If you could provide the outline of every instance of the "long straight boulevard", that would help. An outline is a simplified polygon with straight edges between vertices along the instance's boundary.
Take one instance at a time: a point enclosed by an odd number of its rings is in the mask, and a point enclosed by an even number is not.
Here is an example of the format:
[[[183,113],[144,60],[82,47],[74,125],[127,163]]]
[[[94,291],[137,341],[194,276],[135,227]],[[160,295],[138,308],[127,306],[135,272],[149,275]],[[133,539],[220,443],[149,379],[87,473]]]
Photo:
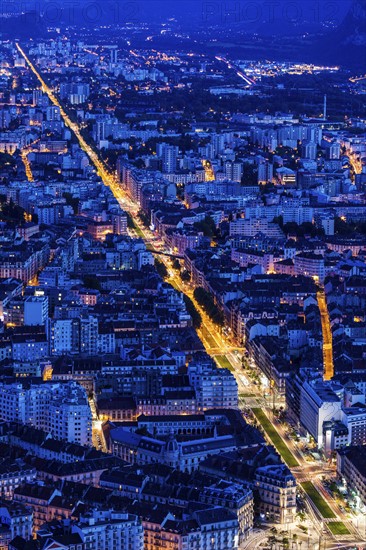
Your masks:
[[[272,418],[270,408],[258,387],[248,381],[243,370],[242,365],[235,352],[243,353],[243,349],[235,348],[210,320],[194,298],[192,286],[182,282],[178,275],[172,270],[170,260],[166,257],[160,256],[169,272],[168,280],[176,289],[189,297],[202,318],[202,328],[197,332],[208,354],[216,360],[220,367],[226,361],[236,378],[241,396],[240,403],[243,408],[252,408],[254,414],[264,430],[268,441],[274,445],[297,479],[298,483],[302,485],[308,506],[314,512],[312,517],[320,539],[330,539],[327,547],[334,546],[334,540],[350,541],[361,540],[351,522],[340,509],[333,499],[324,490],[320,481],[325,472],[325,463],[308,463],[293,441],[286,440],[283,430]],[[86,153],[104,184],[109,187],[122,208],[130,214],[135,225],[137,234],[151,247],[151,243],[158,242],[155,235],[143,225],[137,216],[139,207],[118,184],[115,174],[108,169],[82,135],[79,125],[72,121],[53,91],[46,83],[34,65],[19,44],[15,43],[18,51],[25,60],[27,65],[37,78],[53,105],[59,107],[61,116],[65,124],[74,134],[82,150]],[[329,529],[324,534],[324,526],[334,522],[344,525],[342,538],[337,535]],[[325,503],[331,511],[330,517],[325,517]],[[330,372],[330,359],[326,361],[328,375]],[[246,399],[245,395],[250,394],[250,398]],[[327,327],[324,326],[323,337]],[[153,253],[160,251],[152,249]]]
[[[326,301],[325,295],[324,291],[319,291],[317,294],[318,305],[321,317],[322,332],[323,342],[323,354],[324,372],[324,376],[325,380],[331,380],[334,373],[333,356],[332,335],[329,316]]]

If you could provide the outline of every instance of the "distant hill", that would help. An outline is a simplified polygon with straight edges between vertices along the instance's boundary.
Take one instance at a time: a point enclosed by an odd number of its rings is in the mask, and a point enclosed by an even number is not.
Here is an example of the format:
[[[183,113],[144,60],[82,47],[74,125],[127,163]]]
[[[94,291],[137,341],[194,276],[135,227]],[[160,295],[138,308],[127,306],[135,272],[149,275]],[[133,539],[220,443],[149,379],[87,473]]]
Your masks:
[[[43,38],[50,35],[47,32],[47,28],[38,11],[30,11],[19,15],[15,15],[5,18],[0,18],[0,37],[4,39],[16,39]]]
[[[336,25],[338,18],[344,18],[338,26],[329,32],[325,32],[321,17],[332,20],[329,6],[325,4],[320,14],[320,20],[314,22],[312,11],[313,3],[309,0],[292,0],[290,3],[294,12],[302,14],[298,21],[287,20],[285,25],[282,17],[289,5],[287,0],[277,0],[274,20],[270,21],[265,17],[267,0],[253,0],[258,6],[260,17],[249,25],[245,20],[245,10],[239,13],[240,17],[226,16],[223,12],[224,2],[203,2],[199,0],[139,0],[122,4],[116,21],[116,11],[111,9],[111,3],[101,0],[80,0],[73,11],[73,21],[77,24],[92,28],[97,26],[91,13],[88,20],[86,6],[98,4],[100,11],[97,15],[98,24],[132,21],[149,21],[166,20],[170,17],[175,17],[181,29],[198,33],[202,25],[210,26],[219,25],[221,31],[228,30],[233,42],[227,46],[229,52],[240,57],[262,58],[264,54],[256,41],[251,41],[250,34],[255,32],[264,38],[264,47],[270,50],[277,59],[300,60],[342,65],[358,71],[366,72],[366,0],[337,0],[332,23]],[[6,18],[0,18],[0,37],[12,39],[49,38],[53,35],[47,31],[47,19],[30,9],[27,13]],[[165,46],[189,47],[189,38],[181,39],[168,35],[160,37]],[[68,18],[69,10],[65,9],[60,12],[59,26],[63,27],[69,24]],[[48,19],[54,17],[52,0],[41,0],[39,5],[45,8],[49,3]],[[191,47],[206,49],[195,36],[197,42],[191,43]],[[145,45],[145,38],[142,33],[141,39]],[[139,40],[134,35],[133,40]],[[29,0],[25,0],[26,7]]]
[[[344,19],[337,29],[331,32],[315,45],[315,51],[320,54],[324,61],[343,65],[354,68],[366,70],[366,2],[363,0],[354,0],[352,6]]]

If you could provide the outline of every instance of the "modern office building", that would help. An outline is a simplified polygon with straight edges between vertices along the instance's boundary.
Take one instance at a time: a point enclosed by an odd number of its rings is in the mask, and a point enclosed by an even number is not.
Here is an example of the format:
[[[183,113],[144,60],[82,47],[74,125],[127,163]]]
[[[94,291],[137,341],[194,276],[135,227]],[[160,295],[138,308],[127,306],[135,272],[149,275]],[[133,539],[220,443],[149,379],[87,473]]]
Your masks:
[[[323,424],[327,421],[341,420],[342,414],[341,406],[342,404],[340,397],[334,392],[330,384],[321,380],[314,381],[305,381],[302,386],[300,400],[300,422],[316,442],[319,448],[323,447],[324,443]]]

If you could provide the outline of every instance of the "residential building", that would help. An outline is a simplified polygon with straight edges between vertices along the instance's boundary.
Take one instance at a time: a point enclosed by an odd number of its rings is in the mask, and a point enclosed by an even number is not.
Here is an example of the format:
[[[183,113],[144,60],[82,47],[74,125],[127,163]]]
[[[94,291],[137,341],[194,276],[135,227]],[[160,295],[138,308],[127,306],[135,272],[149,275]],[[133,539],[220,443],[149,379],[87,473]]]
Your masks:
[[[189,363],[188,368],[188,374],[190,382],[196,393],[198,409],[203,410],[215,408],[237,408],[238,404],[238,388],[236,380],[230,371],[226,369],[218,369],[212,359],[208,358],[197,359]]]
[[[48,318],[48,297],[45,295],[41,296],[30,296],[26,298],[24,305],[24,325],[45,325]]]
[[[20,382],[0,382],[0,418],[6,421],[14,421],[28,424],[40,429],[51,432],[55,438],[86,445],[91,445],[91,413],[90,408],[85,390],[78,384],[72,381],[64,383],[45,382],[39,381],[35,383],[24,381]]]
[[[272,465],[260,467],[256,471],[255,476],[254,487],[258,490],[260,498],[260,511],[268,520],[276,523],[285,524],[291,523],[295,520],[296,514],[296,481],[287,466],[283,465]]]
[[[7,500],[0,499],[0,523],[1,527],[0,532],[0,547],[6,549],[8,548],[11,542],[15,537],[19,537],[28,539],[32,536],[33,520],[33,514],[31,508],[20,503]]]
[[[356,499],[358,510],[363,510],[366,506],[366,447],[362,445],[360,446],[352,446],[341,449],[337,451],[337,473],[346,483],[348,488],[356,493]]]

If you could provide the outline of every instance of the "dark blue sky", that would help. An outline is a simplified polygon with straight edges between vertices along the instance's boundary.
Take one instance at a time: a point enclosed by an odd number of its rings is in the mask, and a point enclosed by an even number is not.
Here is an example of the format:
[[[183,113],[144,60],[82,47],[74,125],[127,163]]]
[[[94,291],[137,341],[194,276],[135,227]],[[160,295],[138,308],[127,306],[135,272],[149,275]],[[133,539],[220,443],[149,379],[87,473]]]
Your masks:
[[[353,0],[66,0],[26,0],[20,3],[13,0],[9,0],[1,6],[20,5],[37,9],[42,8],[48,15],[50,20],[57,19],[57,13],[63,12],[63,18],[72,12],[77,15],[79,23],[96,23],[102,19],[111,22],[166,20],[170,17],[175,17],[187,28],[193,25],[208,23],[214,25],[242,24],[249,32],[269,32],[264,28],[269,25],[274,33],[281,33],[286,34],[289,29],[294,26],[299,30],[303,27],[307,31],[310,24],[315,26],[327,24],[336,26],[342,21]]]
[[[299,27],[303,23],[313,22],[317,24],[327,21],[337,24],[342,20],[350,6],[352,0],[111,0],[102,2],[104,6],[117,6],[120,13],[130,10],[143,19],[148,19],[152,17],[165,19],[171,16],[177,17],[181,21],[188,25],[194,21],[224,24],[231,22],[241,22],[256,26],[267,23],[273,23],[276,30],[285,32],[284,23],[295,22]],[[88,5],[89,0],[82,0]]]

